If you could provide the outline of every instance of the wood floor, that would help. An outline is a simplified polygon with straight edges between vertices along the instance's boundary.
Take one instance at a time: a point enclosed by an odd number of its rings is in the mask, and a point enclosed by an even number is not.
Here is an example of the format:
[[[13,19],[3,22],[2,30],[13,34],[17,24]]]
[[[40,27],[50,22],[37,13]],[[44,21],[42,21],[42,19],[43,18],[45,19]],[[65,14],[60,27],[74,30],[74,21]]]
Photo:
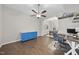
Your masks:
[[[0,53],[4,55],[62,55],[65,53],[63,51],[54,49],[55,50],[50,50],[52,49],[48,48],[48,46],[52,41],[53,39],[46,37],[48,36],[42,36],[44,37],[39,37],[36,39],[25,42],[24,43],[20,42],[16,42],[8,44],[5,45],[0,48]]]

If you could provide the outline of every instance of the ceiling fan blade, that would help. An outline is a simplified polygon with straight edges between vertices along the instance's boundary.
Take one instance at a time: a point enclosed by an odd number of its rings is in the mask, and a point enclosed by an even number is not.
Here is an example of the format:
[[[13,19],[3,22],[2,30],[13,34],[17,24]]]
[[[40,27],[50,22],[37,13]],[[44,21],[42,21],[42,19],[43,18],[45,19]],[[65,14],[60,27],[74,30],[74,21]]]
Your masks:
[[[48,12],[45,10],[41,12],[42,14]]]
[[[41,15],[42,17],[46,17],[46,15]]]
[[[34,10],[31,10],[35,13],[38,13]]]

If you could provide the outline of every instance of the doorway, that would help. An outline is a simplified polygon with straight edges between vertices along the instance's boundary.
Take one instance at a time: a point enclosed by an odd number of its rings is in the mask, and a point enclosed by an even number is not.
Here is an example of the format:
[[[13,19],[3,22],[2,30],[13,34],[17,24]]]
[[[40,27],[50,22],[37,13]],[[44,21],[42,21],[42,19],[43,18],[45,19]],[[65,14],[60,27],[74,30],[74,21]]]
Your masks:
[[[42,30],[42,35],[52,36],[53,28],[56,28],[57,32],[58,30],[58,19],[56,17],[52,17],[52,18],[47,19],[43,21]]]

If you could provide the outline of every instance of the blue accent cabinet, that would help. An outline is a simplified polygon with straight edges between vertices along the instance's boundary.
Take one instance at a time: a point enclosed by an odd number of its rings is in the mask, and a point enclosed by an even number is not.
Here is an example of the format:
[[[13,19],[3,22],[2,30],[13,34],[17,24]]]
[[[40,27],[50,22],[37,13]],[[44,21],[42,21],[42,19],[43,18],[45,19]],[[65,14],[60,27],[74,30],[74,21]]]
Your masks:
[[[20,33],[20,38],[22,42],[27,41],[32,39],[37,38],[37,32],[22,32],[24,33]]]

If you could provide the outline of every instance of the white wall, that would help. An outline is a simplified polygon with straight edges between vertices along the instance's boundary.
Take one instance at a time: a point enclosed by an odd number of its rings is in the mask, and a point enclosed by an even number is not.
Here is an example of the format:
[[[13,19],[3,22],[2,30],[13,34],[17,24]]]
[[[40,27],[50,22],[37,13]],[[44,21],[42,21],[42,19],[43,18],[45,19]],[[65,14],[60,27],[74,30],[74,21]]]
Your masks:
[[[54,24],[56,27],[58,29],[59,33],[62,33],[62,34],[67,34],[67,28],[79,28],[79,22],[75,23],[72,22],[73,21],[73,17],[69,18],[60,19],[60,20],[58,20],[58,22],[55,23],[55,20],[53,20],[54,19],[54,17],[52,17],[44,21],[42,26],[42,35],[44,35],[48,33],[48,31],[53,31],[53,26],[50,26],[50,25]],[[46,26],[49,26],[49,28],[48,29],[46,29]],[[52,24],[49,21],[52,20],[51,22],[52,22]],[[56,25],[57,24],[57,26]],[[54,23],[53,22],[54,22]],[[54,23],[55,23],[55,24]]]
[[[47,29],[47,26],[49,26],[49,22],[48,24],[47,20],[46,20],[42,22],[42,26],[41,29],[42,27],[41,34],[42,36],[48,34],[49,29]]]
[[[1,46],[2,34],[2,5],[0,5],[0,46]]]
[[[67,33],[67,28],[74,28],[78,27],[79,29],[79,22],[75,23],[71,22],[73,21],[73,17],[69,18],[67,18],[59,20],[59,31],[62,33]]]
[[[53,28],[57,28],[55,29],[58,30],[58,18],[56,17],[52,17],[50,18],[49,18],[43,21],[42,30],[42,35],[48,34],[50,32],[48,31],[53,31]],[[48,25],[48,30],[47,28]]]
[[[3,23],[3,38],[2,43],[5,44],[11,42],[13,42],[19,40],[19,33],[23,31],[27,32],[31,31],[35,31],[39,32],[39,21],[36,19],[31,18],[27,13],[26,15],[22,13],[8,7],[5,7],[4,5],[3,10],[3,16],[4,14]],[[27,11],[26,10],[26,12],[27,12]],[[39,34],[38,33],[38,35],[39,35]]]

